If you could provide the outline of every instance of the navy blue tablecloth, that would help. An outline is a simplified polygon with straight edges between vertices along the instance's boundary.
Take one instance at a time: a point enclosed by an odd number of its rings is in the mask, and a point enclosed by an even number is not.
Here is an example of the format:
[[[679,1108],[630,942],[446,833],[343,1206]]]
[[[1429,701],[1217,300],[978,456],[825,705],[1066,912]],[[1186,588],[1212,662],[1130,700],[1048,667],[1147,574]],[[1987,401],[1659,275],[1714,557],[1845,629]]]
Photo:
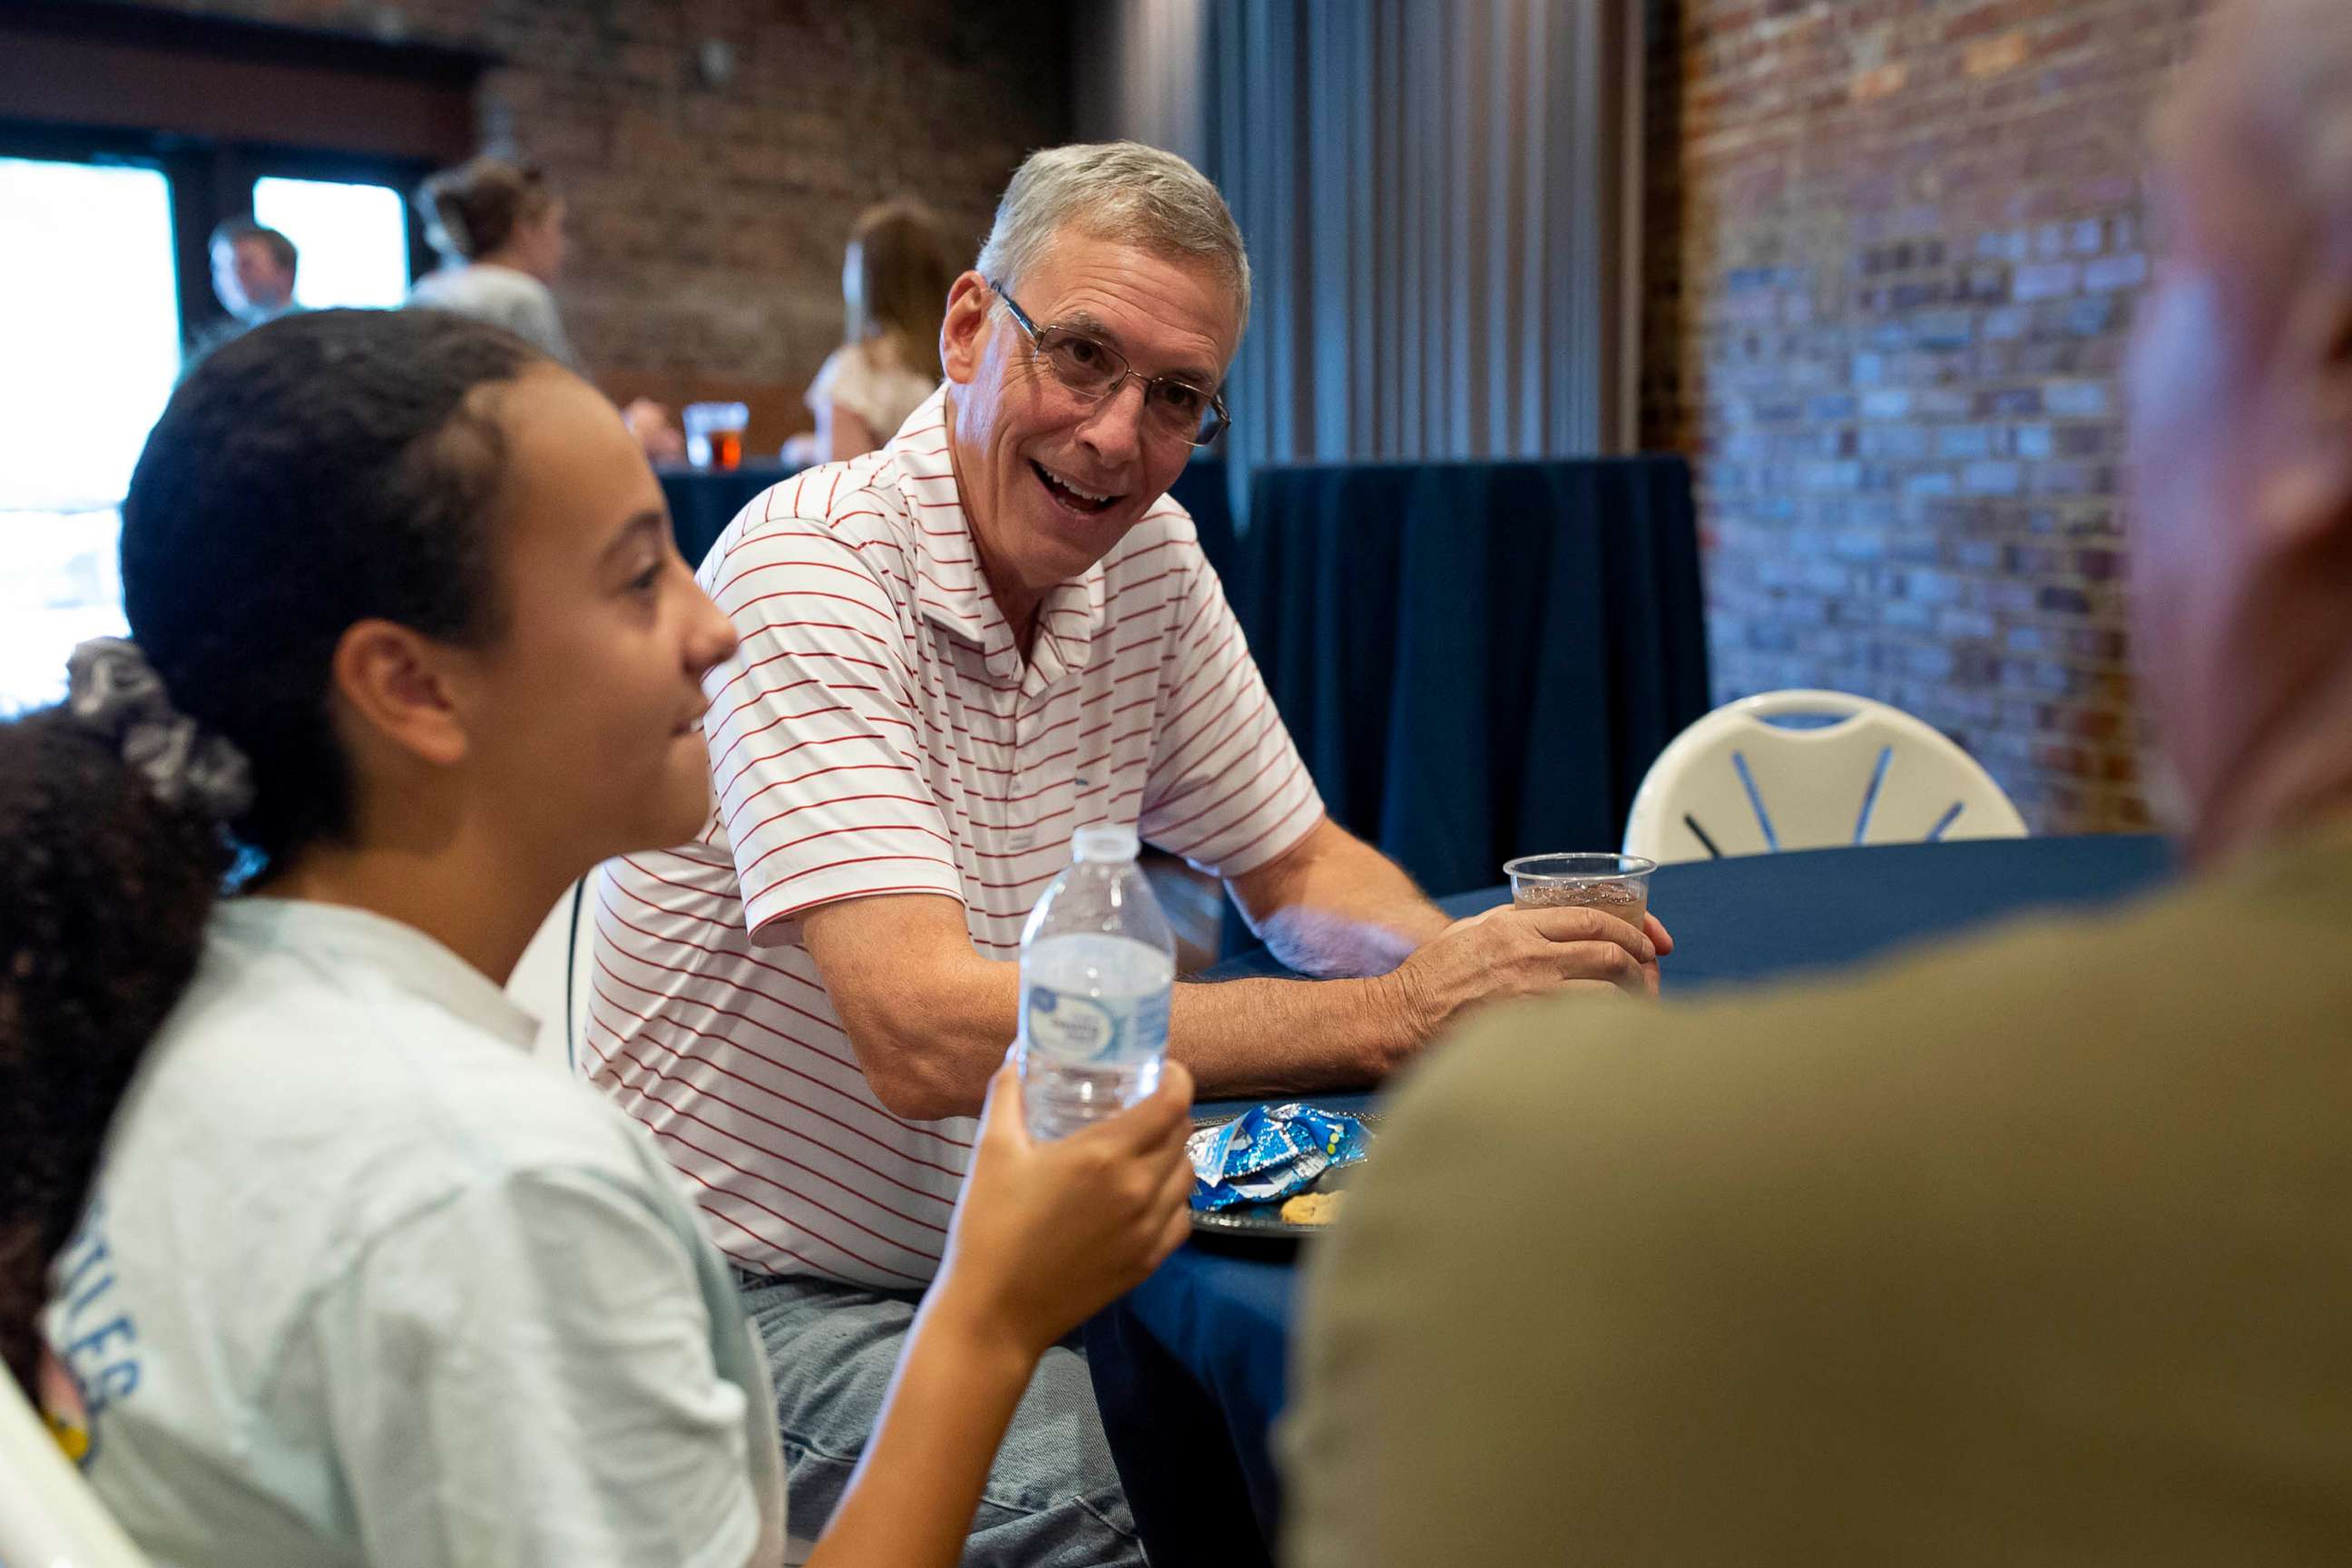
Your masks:
[[[1145,1285],[1087,1325],[1087,1344],[1097,1400],[1126,1489],[1154,1562],[1216,1563],[1223,1568],[1268,1563],[1280,1502],[1266,1438],[1285,1400],[1295,1264],[1289,1250],[1198,1241],[1180,1250]],[[2108,837],[1872,847],[1770,855],[1662,868],[1654,880],[1652,908],[1674,932],[1678,948],[1664,965],[1668,998],[1717,987],[1844,966],[2032,910],[2105,902],[2152,886],[2169,873],[2168,847],[2153,837]],[[1213,979],[1283,973],[1262,949],[1218,966]],[[1493,888],[1444,900],[1459,916],[1505,901],[1507,890]],[[1370,1095],[1316,1095],[1317,1104],[1360,1108]]]
[[[1335,820],[1380,846],[1433,893],[1488,886],[1507,856],[1532,848],[1614,847],[1642,776],[1663,746],[1709,707],[1698,552],[1687,463],[1676,456],[1610,459],[1270,468],[1253,475],[1244,526],[1220,574],[1275,700]]]
[[[748,460],[733,470],[699,469],[682,466],[658,465],[656,472],[667,503],[679,552],[690,566],[698,567],[721,531],[753,497],[798,470],[795,467],[771,460]]]

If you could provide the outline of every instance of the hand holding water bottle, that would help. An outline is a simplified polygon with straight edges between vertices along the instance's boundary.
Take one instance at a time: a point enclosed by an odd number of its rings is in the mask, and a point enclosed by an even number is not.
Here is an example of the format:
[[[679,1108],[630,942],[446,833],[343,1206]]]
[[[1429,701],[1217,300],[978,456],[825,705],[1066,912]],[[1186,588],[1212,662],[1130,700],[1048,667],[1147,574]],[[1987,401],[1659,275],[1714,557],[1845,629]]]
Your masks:
[[[1010,1338],[1022,1353],[1037,1357],[1096,1311],[1140,1282],[1187,1237],[1193,1175],[1183,1148],[1190,1128],[1191,1077],[1181,1064],[1167,1063],[1149,1098],[1065,1138],[1040,1142],[1026,1127],[1017,1068],[1009,1061],[992,1078],[965,1188],[955,1212],[938,1291],[943,1304]]]

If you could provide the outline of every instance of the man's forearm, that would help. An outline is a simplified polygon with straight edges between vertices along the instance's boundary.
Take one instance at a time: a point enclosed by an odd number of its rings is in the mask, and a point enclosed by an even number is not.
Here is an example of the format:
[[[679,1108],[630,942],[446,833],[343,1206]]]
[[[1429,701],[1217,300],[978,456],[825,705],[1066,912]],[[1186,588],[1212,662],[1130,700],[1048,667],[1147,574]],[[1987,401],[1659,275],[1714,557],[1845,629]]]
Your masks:
[[[1303,975],[1320,977],[1375,976],[1389,973],[1449,923],[1448,917],[1407,884],[1407,899],[1355,908],[1296,907],[1278,910],[1259,922],[1256,933],[1285,966]]]
[[[1021,983],[1016,963],[981,958],[963,933],[961,909],[940,898],[861,900],[818,910],[806,921],[806,937],[867,1080],[886,1109],[912,1121],[977,1114],[989,1079],[1017,1032]],[[1256,979],[1176,987],[1171,1021],[1171,1054],[1192,1069],[1200,1092],[1211,1098],[1355,1087],[1377,1081],[1427,1036],[1444,997],[1422,994],[1408,973],[1321,981]]]
[[[1325,981],[1252,979],[1210,984],[1180,983],[1174,990],[1170,1054],[1189,1067],[1202,1099],[1224,1099],[1371,1087],[1422,1042],[1423,1034],[1404,989],[1391,975]]]
[[[1452,922],[1395,863],[1326,819],[1290,853],[1268,866],[1233,880],[1232,890],[1259,935],[1287,967],[1302,974],[1328,977],[1385,975]]]
[[[1172,999],[1170,1053],[1192,1070],[1202,1099],[1370,1087],[1422,1041],[1405,987],[1394,976],[1325,981],[1253,978],[1216,984],[1179,983]],[[912,1037],[894,1043],[893,1057],[923,1065],[929,1082],[923,1100],[901,1101],[893,1109],[927,1119],[978,1113],[988,1079],[1018,1030],[1018,966],[1008,961],[981,961],[964,969],[950,994],[935,994]],[[869,1078],[879,1064],[867,1058]]]

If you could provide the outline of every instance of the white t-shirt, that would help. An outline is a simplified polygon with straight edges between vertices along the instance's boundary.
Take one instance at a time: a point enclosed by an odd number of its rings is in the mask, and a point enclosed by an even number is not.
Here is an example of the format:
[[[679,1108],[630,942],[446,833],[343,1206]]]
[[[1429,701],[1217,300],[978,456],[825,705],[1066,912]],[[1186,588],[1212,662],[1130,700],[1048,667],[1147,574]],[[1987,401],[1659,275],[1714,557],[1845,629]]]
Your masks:
[[[886,1289],[918,1290],[936,1274],[975,1128],[968,1119],[919,1122],[898,1117],[875,1095],[800,934],[800,914],[821,903],[887,894],[932,893],[959,900],[979,955],[1013,961],[1031,906],[1069,862],[1072,832],[1100,822],[1119,825],[1223,878],[1275,860],[1318,824],[1323,807],[1181,506],[1163,497],[1102,560],[1046,595],[1025,657],[985,583],[948,455],[943,395],[934,395],[883,449],[804,472],[754,499],[719,537],[698,576],[742,636],[738,654],[705,676],[716,810],[698,842],[608,863],[601,880],[584,1051],[593,1078],[648,1127],[691,1184],[719,1247],[757,1274],[814,1274]]]
[[[475,263],[435,271],[414,285],[408,298],[409,305],[445,310],[479,319],[508,329],[566,365],[576,364],[552,294],[544,283],[525,272],[496,264]]]
[[[889,440],[940,384],[935,378],[918,373],[902,363],[890,339],[877,338],[843,345],[826,359],[803,398],[812,413],[822,413],[825,403],[855,414],[867,426],[878,444]]]
[[[81,1407],[51,1410],[103,1502],[159,1564],[709,1565],[781,1561],[783,1484],[769,1384],[726,1269],[646,1137],[586,1089],[530,1059],[534,1024],[478,972],[415,929],[360,910],[273,900],[238,900],[216,910],[197,979],[150,1050],[110,1131],[101,1173],[79,1233],[58,1260],[42,1330]]]

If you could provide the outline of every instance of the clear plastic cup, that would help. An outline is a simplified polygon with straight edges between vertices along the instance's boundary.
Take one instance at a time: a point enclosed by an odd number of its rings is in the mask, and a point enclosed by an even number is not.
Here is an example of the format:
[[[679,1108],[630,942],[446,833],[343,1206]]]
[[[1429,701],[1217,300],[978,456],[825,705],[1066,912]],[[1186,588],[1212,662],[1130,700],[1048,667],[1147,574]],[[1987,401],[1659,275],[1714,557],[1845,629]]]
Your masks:
[[[1657,867],[1649,859],[1609,852],[1575,852],[1523,857],[1506,863],[1504,869],[1511,883],[1514,905],[1520,908],[1584,907],[1598,910],[1642,929],[1647,908],[1650,878]]]
[[[683,410],[681,417],[689,461],[696,467],[731,470],[741,463],[744,432],[748,425],[749,410],[745,403],[709,403],[688,404]]]

